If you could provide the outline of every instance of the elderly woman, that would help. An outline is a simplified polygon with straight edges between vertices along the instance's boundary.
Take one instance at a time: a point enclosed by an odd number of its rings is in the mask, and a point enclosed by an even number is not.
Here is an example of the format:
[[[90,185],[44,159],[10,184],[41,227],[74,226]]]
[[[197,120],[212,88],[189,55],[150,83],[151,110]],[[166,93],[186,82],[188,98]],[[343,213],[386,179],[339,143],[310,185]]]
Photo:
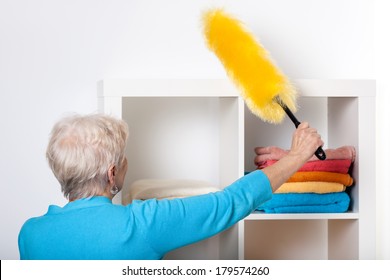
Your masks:
[[[221,191],[208,194],[179,199],[165,200],[152,199],[143,201],[137,200],[126,206],[112,204],[112,199],[122,188],[127,168],[127,161],[125,151],[128,129],[124,121],[100,114],[82,116],[72,116],[59,121],[53,128],[46,155],[51,169],[61,185],[62,191],[69,202],[63,207],[51,205],[45,215],[29,219],[23,226],[19,235],[20,259],[160,259],[169,251],[212,236],[230,227],[251,213],[257,206],[270,199],[273,192],[304,164],[323,143],[317,132],[306,123],[302,123],[294,133],[290,153],[275,164],[264,169],[255,171],[241,178]]]

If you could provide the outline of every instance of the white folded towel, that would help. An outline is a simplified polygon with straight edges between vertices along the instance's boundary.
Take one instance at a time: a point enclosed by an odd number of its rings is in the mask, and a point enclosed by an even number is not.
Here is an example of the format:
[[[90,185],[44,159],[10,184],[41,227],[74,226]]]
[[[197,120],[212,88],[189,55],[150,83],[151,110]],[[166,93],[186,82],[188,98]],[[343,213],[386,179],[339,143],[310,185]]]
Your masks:
[[[131,184],[128,192],[127,197],[123,197],[123,203],[131,203],[132,200],[143,200],[155,198],[157,199],[161,199],[168,198],[166,199],[180,198],[204,194],[219,191],[220,189],[207,182],[195,180],[184,180],[162,179],[143,179],[135,181]]]

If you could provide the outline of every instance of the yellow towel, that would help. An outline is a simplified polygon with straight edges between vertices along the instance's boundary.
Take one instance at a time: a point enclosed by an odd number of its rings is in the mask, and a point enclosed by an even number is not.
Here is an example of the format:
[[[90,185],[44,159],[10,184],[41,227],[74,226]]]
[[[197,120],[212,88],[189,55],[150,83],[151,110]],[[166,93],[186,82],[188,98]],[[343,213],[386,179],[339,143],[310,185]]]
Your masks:
[[[288,182],[283,184],[282,183],[281,187],[276,190],[275,193],[315,193],[322,194],[336,192],[340,192],[345,191],[346,187],[343,184],[331,182]]]
[[[334,172],[311,171],[304,171],[302,172],[297,172],[288,179],[287,182],[308,182],[312,181],[323,182],[333,182],[342,184],[347,187],[352,185],[353,183],[353,179],[349,174],[345,174]]]

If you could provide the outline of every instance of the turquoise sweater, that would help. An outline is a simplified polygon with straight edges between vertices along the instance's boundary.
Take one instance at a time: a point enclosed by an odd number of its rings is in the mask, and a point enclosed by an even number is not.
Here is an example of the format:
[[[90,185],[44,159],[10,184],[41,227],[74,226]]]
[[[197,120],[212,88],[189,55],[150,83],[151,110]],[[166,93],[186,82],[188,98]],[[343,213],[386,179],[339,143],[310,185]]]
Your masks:
[[[199,241],[212,236],[230,227],[249,214],[262,203],[271,198],[272,192],[269,180],[262,171],[258,170],[243,177],[223,190],[213,193],[180,199],[165,200],[158,200],[154,199],[143,201],[138,200],[126,206],[112,204],[111,200],[105,197],[95,197],[77,200],[62,207],[51,205],[45,215],[29,219],[23,226],[19,235],[19,250],[21,259],[106,259],[160,259],[168,252],[182,246]]]

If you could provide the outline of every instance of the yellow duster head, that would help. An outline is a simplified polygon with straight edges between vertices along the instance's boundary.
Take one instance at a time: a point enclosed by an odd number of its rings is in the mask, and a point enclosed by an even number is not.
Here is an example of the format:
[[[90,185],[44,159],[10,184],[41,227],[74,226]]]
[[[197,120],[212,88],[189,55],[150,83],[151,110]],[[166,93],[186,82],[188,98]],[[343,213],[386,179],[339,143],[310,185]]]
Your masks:
[[[235,83],[239,89],[249,109],[256,115],[265,121],[273,123],[280,123],[283,119],[285,115],[283,110],[275,100],[277,96],[295,113],[296,107],[295,103],[297,94],[295,89],[289,81],[273,63],[268,53],[256,39],[251,34],[240,21],[228,15],[221,9],[213,9],[205,12],[203,18],[204,33],[208,47],[213,51],[222,63],[226,70],[228,75]]]

